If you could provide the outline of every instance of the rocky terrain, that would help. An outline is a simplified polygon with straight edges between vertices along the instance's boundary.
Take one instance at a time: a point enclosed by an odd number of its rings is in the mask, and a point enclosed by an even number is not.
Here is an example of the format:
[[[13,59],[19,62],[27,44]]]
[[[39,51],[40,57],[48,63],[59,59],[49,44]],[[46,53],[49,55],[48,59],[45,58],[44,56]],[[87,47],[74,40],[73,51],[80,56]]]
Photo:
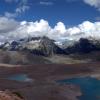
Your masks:
[[[100,79],[100,62],[99,64],[100,58],[100,42],[96,40],[90,39],[82,38],[78,41],[72,42],[74,41],[70,41],[70,43],[66,45],[66,43],[69,41],[65,41],[62,45],[57,44],[56,41],[52,40],[47,37],[29,37],[31,38],[27,38],[14,41],[6,42],[1,45],[0,46],[0,96],[0,100],[79,100],[78,97],[80,97],[82,94],[80,87],[76,85],[72,84],[63,84],[57,83],[58,80],[63,79],[67,79],[75,77],[86,77],[84,76],[94,77],[98,79]],[[27,76],[32,81],[23,81],[11,80],[7,78],[13,75],[23,75],[23,74]]]
[[[98,56],[96,56],[100,54],[100,44],[99,40],[91,39],[82,38],[78,41],[66,41],[61,44],[63,45],[59,45],[56,41],[52,40],[47,37],[29,37],[31,38],[27,38],[14,41],[8,42],[3,43],[0,47],[0,63],[13,64],[29,65],[34,64],[58,64],[60,63],[65,64],[80,63],[95,62],[100,61],[100,57]],[[68,43],[69,42],[71,43]]]
[[[0,91],[0,100],[24,100],[16,94],[14,93],[12,93],[8,90],[4,90],[6,91]]]
[[[50,56],[54,54],[54,53],[58,54],[63,53],[63,50],[53,42],[55,41],[50,39],[49,38],[44,36],[45,37],[33,37],[22,39],[17,41],[7,42],[3,43],[0,47],[1,49],[11,51],[27,51],[35,55],[48,56]]]
[[[0,89],[1,91],[5,90],[9,90],[11,93],[12,95],[14,92],[14,96],[16,94],[22,97],[22,99],[27,100],[63,100],[78,100],[78,97],[82,95],[82,93],[80,88],[78,85],[70,84],[63,84],[57,83],[57,80],[66,79],[77,77],[84,77],[88,76],[89,77],[93,77],[97,75],[98,80],[100,76],[100,63],[87,63],[85,64],[70,64],[66,65],[62,64],[47,64],[29,65],[31,66],[27,65],[16,66],[10,67],[7,65],[4,66],[0,65]],[[7,78],[13,75],[17,75],[21,74],[24,74],[28,76],[28,77],[32,79],[33,80],[28,82],[23,81],[11,80]],[[12,98],[11,100],[13,100]]]
[[[77,42],[76,42],[72,45],[70,45],[66,48],[65,49],[66,53],[70,54],[73,53],[81,53],[79,54],[85,53],[83,54],[88,53],[95,51],[100,51],[100,41],[98,40],[91,39],[93,40],[89,39],[91,40],[84,38],[79,38],[81,39]]]

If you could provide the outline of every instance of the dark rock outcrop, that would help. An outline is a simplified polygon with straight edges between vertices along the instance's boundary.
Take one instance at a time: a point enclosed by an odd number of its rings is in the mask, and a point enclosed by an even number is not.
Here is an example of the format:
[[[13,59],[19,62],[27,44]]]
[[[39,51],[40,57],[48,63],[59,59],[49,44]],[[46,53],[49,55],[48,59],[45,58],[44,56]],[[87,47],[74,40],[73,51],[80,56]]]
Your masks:
[[[9,42],[5,43],[4,44],[0,46],[1,49],[3,49],[11,51],[28,51],[35,55],[50,56],[51,56],[55,54],[61,54],[65,53],[63,49],[62,49],[54,43],[56,41],[49,39],[50,38],[43,36],[45,37],[32,37],[24,39],[21,39],[17,41],[12,41],[10,44]]]
[[[5,91],[0,91],[0,100],[24,100],[23,97],[19,96],[19,93],[13,93],[7,90]]]
[[[52,40],[47,37],[43,37],[40,39],[39,46],[37,49],[32,50],[32,53],[45,56],[51,56],[55,54],[60,54],[64,53],[64,50],[63,50],[54,43],[54,40]]]
[[[80,40],[73,45],[66,48],[65,50],[67,54],[76,53],[89,53],[93,51],[97,51],[100,50],[100,43],[98,41],[90,40],[89,40],[85,38],[80,38]]]

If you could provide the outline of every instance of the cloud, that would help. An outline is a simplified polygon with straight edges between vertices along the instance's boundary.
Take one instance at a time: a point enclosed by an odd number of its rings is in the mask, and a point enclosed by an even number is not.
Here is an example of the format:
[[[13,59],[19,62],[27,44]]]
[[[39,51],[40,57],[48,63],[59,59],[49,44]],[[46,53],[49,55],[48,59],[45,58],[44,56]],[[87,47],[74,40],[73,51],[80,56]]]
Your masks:
[[[9,17],[13,18],[16,17],[22,13],[23,13],[31,8],[30,7],[28,4],[28,0],[5,0],[5,2],[10,3],[16,3],[17,6],[16,9],[15,8],[13,13],[9,12],[6,12],[4,13],[5,17],[11,18]]]
[[[83,0],[85,3],[91,6],[93,6],[99,10],[100,12],[100,0]]]
[[[7,33],[15,29],[16,29],[17,25],[18,27],[18,22],[13,19],[9,19],[5,17],[0,17],[0,33]]]
[[[62,34],[66,32],[66,28],[64,24],[65,23],[59,22],[58,22],[56,26],[54,27],[54,31],[55,30],[61,33]]]
[[[80,0],[67,0],[65,1],[69,3],[78,1]]]
[[[5,0],[5,2],[10,3],[14,2],[18,2],[18,0]]]
[[[17,8],[16,8],[15,12],[17,13],[21,13],[24,12],[30,8],[30,7],[26,5],[23,5],[21,6]]]
[[[71,40],[75,40],[75,41],[80,39],[81,37],[88,38],[92,37],[96,39],[100,39],[100,22],[95,22],[93,23],[89,21],[84,21],[83,23],[76,26],[69,28],[65,28],[67,27],[63,24],[65,23],[59,22],[57,23],[53,29],[46,20],[42,19],[39,21],[32,22],[24,21],[19,22],[11,18],[4,17],[0,17],[0,42],[15,40],[20,40],[18,39],[24,38],[30,36],[36,37],[39,36],[47,36],[52,39],[56,40],[57,42],[68,39]]]
[[[93,23],[88,21],[84,21],[81,25],[80,23],[79,25],[68,29],[67,31],[69,34],[69,38],[72,38],[78,40],[82,37],[85,38],[90,38],[91,37],[96,39],[100,39],[100,22],[95,22]]]
[[[10,39],[9,36],[9,32],[11,32],[15,30],[16,30],[17,27],[19,27],[19,22],[18,22],[13,19],[9,19],[5,17],[0,17],[0,42],[6,41],[6,40]]]
[[[100,0],[82,0],[85,4],[87,4],[96,8],[100,11]],[[70,3],[80,1],[80,0],[66,0],[67,3]]]
[[[30,6],[28,4],[28,0],[21,0],[19,3],[19,4],[15,11],[16,13],[20,13],[24,12],[30,8]]]
[[[15,13],[5,12],[4,16],[9,18],[13,18],[17,16],[17,13]]]
[[[53,2],[44,1],[40,1],[39,4],[42,5],[46,6],[50,6],[54,4]]]

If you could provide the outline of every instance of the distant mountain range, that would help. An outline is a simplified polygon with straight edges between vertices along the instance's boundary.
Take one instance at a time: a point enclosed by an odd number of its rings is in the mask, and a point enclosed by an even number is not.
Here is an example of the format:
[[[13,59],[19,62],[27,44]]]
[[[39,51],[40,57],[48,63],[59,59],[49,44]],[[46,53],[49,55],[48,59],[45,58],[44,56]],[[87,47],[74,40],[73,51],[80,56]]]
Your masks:
[[[50,39],[47,37],[31,37],[29,38],[21,39],[16,41],[12,41],[10,44],[10,42],[6,42],[0,46],[0,49],[11,51],[28,51],[33,54],[37,55],[50,56],[54,54],[60,54],[64,53],[64,50],[62,49],[54,43],[55,41]]]
[[[64,55],[76,53],[88,53],[94,51],[99,51],[100,49],[100,41],[98,40],[92,39],[80,38],[80,40],[75,42],[76,41],[70,41],[72,40],[68,41],[69,40],[62,42],[62,45],[56,44],[56,41],[52,40],[47,37],[43,36],[45,37],[30,37],[22,39],[15,41],[10,42],[6,42],[1,45],[0,44],[0,49],[6,50],[9,51],[28,51],[33,54],[36,55],[48,56],[52,56],[54,54],[64,54]]]
[[[67,54],[76,53],[80,53],[78,54],[85,53],[89,53],[93,51],[100,51],[100,41],[98,40],[92,39],[80,38],[80,40],[79,41],[74,43],[74,44],[67,47],[65,47],[65,49],[63,50],[65,50]]]

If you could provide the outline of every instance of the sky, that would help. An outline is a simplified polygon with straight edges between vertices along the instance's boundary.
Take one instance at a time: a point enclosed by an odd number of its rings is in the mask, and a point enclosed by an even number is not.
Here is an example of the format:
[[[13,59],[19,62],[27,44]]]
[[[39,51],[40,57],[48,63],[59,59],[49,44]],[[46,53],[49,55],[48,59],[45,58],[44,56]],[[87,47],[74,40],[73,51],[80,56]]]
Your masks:
[[[52,27],[58,22],[60,21],[67,25],[68,27],[79,24],[86,20],[93,22],[97,21],[99,18],[97,17],[100,17],[100,11],[99,13],[100,7],[100,0],[4,0],[0,0],[0,8],[1,6],[0,12],[1,16],[4,15],[11,17],[12,15],[16,19],[20,21],[25,20],[30,21],[34,21],[38,20],[43,19],[47,20]],[[93,5],[91,2],[93,1],[94,3]],[[90,3],[88,2],[86,1],[91,1]]]
[[[17,39],[27,37],[28,35],[35,36],[43,36],[45,35],[49,37],[58,41],[60,40],[67,39],[77,39],[77,40],[81,37],[94,37],[99,38],[100,36],[100,0],[0,0],[0,42],[12,40],[13,39]]]

